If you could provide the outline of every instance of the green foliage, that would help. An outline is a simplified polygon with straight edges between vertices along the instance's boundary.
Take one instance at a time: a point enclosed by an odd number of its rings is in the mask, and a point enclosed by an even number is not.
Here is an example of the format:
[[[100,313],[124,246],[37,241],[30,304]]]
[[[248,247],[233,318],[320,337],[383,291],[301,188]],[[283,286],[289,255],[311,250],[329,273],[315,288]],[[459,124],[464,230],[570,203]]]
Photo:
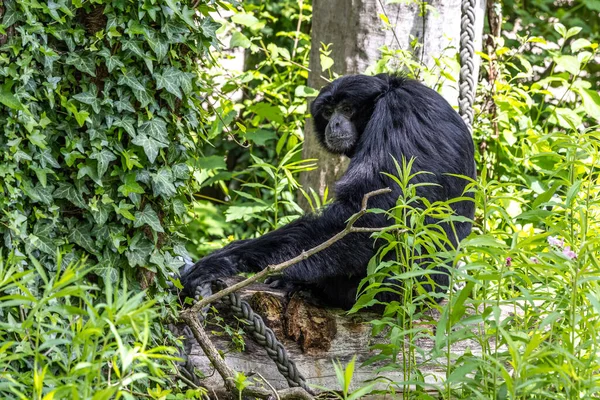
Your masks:
[[[199,141],[206,138],[201,122],[206,114],[202,107],[202,93],[208,89],[198,80],[197,58],[207,58],[209,46],[217,44],[215,31],[220,26],[207,16],[214,6],[200,2],[197,13],[185,2],[155,0],[143,2],[124,1],[60,2],[49,5],[35,1],[4,1],[5,10],[0,32],[10,32],[8,40],[0,49],[0,123],[3,127],[0,144],[4,150],[0,155],[0,209],[0,234],[6,247],[37,257],[46,269],[53,271],[57,247],[69,250],[65,258],[72,262],[86,252],[97,261],[94,274],[116,278],[118,269],[143,267],[162,277],[182,264],[174,257],[186,251],[172,234],[176,223],[185,213],[186,198],[184,194]]]
[[[26,264],[25,258],[12,253],[5,257],[0,253],[0,370],[0,397],[26,399],[84,399],[133,398],[143,393],[153,398],[161,398],[157,393],[169,394],[159,388],[166,386],[165,361],[173,359],[174,348],[157,345],[152,338],[150,327],[158,320],[153,301],[148,301],[144,292],[133,293],[127,286],[127,280],[121,279],[121,287],[113,287],[109,280],[102,291],[97,285],[87,283],[84,278],[91,270],[80,263],[68,263],[59,255],[54,273],[48,274],[36,258],[29,258],[30,265]],[[104,298],[104,302],[95,306],[98,298]]]
[[[600,262],[597,250],[600,246],[600,177],[598,171],[600,152],[600,133],[598,129],[600,100],[593,89],[597,82],[584,72],[597,54],[598,44],[577,36],[580,30],[557,24],[555,28],[565,46],[540,38],[524,39],[520,49],[498,46],[495,60],[486,57],[485,71],[494,66],[498,74],[492,86],[481,88],[474,135],[479,152],[478,158],[479,180],[472,185],[477,208],[473,234],[461,243],[458,248],[432,254],[433,265],[448,262],[453,265],[452,286],[443,303],[432,305],[422,287],[429,270],[419,271],[415,266],[420,250],[448,243],[436,227],[423,224],[423,215],[431,214],[448,219],[447,204],[424,204],[423,209],[415,208],[416,198],[407,165],[399,169],[397,183],[405,190],[396,208],[390,212],[400,232],[386,231],[378,236],[388,243],[370,265],[356,309],[379,303],[374,296],[383,291],[397,291],[400,301],[386,303],[382,317],[374,321],[374,332],[386,335],[390,342],[375,346],[378,354],[366,363],[383,362],[380,371],[399,370],[403,379],[388,384],[387,392],[402,392],[404,398],[431,398],[432,390],[440,398],[566,399],[595,397],[600,389],[597,373],[600,369],[600,348],[597,340],[600,330]],[[526,54],[521,53],[527,43],[540,44],[537,54],[553,65],[544,76],[537,75]],[[402,279],[402,286],[386,285],[382,277],[391,275]],[[388,251],[396,251],[396,261],[380,261]],[[433,368],[434,373],[424,373],[423,364]],[[466,352],[454,353],[453,348],[466,348]],[[434,349],[422,347],[429,340]]]
[[[310,39],[308,32],[311,10],[310,2],[303,2],[301,10],[297,1],[266,2],[243,2],[243,11],[223,20],[223,28],[219,30],[219,38],[230,46],[226,52],[245,56],[244,71],[237,73],[227,68],[216,67],[211,70],[212,79],[222,83],[214,89],[218,96],[212,105],[216,117],[209,129],[212,135],[222,135],[229,138],[202,149],[212,162],[208,170],[194,176],[200,192],[197,198],[215,201],[217,206],[197,205],[196,209],[208,207],[215,208],[214,218],[190,221],[186,232],[196,247],[188,246],[193,253],[200,255],[223,244],[222,235],[238,238],[257,236],[284,224],[302,213],[296,202],[298,189],[297,178],[298,173],[314,168],[310,159],[302,162],[300,142],[303,138],[303,129],[307,115],[307,97],[314,95],[315,91],[306,86]],[[229,224],[225,222],[243,220],[243,224]],[[218,213],[226,214],[226,221],[219,218]],[[207,237],[218,239],[214,242],[206,241]]]

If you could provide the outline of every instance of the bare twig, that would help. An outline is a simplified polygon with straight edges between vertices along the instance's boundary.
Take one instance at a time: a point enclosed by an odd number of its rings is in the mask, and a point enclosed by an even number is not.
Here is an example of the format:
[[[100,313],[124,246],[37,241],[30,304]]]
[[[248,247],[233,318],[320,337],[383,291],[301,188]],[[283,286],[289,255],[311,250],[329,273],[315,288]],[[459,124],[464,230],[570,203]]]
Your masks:
[[[302,21],[303,1],[304,0],[300,0],[299,3],[299,13],[297,25],[296,29],[296,33],[294,43],[292,54],[292,59],[295,57],[298,44],[301,26]]]
[[[345,228],[340,232],[324,242],[310,249],[287,261],[274,265],[268,265],[266,268],[252,276],[238,283],[228,287],[210,296],[204,298],[197,302],[193,307],[189,309],[192,314],[197,313],[207,305],[216,301],[230,293],[237,291],[255,282],[282,271],[291,266],[306,259],[311,256],[329,247],[346,236],[351,233],[357,233],[378,232],[386,229],[389,227],[379,227],[375,228],[363,227],[353,227],[354,223],[366,213],[369,199],[374,196],[391,192],[390,188],[383,188],[365,194],[362,200],[361,210],[350,217]]]

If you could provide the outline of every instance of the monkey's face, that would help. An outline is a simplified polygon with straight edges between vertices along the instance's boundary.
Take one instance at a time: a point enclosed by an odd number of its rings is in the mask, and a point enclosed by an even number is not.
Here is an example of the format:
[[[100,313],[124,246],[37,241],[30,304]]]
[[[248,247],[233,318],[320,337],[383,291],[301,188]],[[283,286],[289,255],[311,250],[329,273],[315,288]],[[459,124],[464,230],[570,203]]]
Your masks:
[[[327,126],[325,127],[324,138],[325,145],[330,152],[351,155],[359,137],[359,133],[356,128],[353,118],[355,111],[350,104],[345,103],[341,103],[335,106],[328,106],[323,109],[321,115],[327,122]]]

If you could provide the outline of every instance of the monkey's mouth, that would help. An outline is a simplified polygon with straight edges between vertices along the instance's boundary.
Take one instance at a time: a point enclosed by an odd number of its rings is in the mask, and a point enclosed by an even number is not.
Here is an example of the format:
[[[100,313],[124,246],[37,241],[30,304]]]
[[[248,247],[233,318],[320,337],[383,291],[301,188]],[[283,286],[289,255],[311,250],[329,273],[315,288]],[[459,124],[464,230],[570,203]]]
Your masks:
[[[352,135],[341,135],[339,136],[331,137],[326,137],[325,142],[329,150],[336,153],[344,153],[351,149],[355,144],[355,137]]]

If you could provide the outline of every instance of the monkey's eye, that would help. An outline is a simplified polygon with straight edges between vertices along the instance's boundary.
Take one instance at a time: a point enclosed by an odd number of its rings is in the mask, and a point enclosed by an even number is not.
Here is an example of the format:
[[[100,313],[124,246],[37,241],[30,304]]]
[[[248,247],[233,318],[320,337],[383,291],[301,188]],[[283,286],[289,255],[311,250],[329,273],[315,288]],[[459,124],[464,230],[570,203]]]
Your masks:
[[[353,110],[352,109],[349,105],[344,105],[341,110],[344,114],[351,114]]]
[[[329,120],[332,115],[333,112],[332,109],[325,109],[324,111],[323,109],[322,115],[325,119]]]

